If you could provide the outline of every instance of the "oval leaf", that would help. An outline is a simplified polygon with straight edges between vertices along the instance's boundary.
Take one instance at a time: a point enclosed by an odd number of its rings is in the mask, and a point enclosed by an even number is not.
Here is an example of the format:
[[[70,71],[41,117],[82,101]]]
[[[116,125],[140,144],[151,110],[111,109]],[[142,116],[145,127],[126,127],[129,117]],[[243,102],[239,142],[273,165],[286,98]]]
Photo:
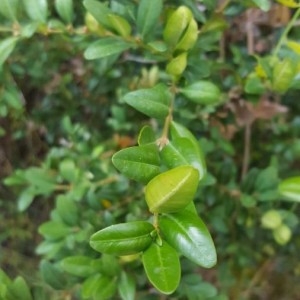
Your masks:
[[[149,280],[154,286],[157,289],[161,292],[165,294],[170,294],[174,292],[178,286],[180,281],[181,273],[180,263],[178,255],[176,251],[164,241],[161,246],[154,243],[144,252],[142,257],[144,269]]]
[[[120,278],[119,284],[118,285],[118,289],[120,296],[122,300],[134,300],[135,298],[135,296],[136,286],[134,278],[129,275],[125,272],[122,272]]]
[[[152,238],[150,234],[154,229],[153,225],[147,222],[143,221],[134,221],[136,222],[123,223],[115,225],[110,226],[104,229],[97,232],[91,236],[90,242],[90,246],[97,251],[104,253],[112,254],[120,256],[124,255],[128,255],[138,253],[146,249],[153,242]]]
[[[122,36],[123,37],[127,37],[130,35],[131,31],[131,27],[127,20],[115,14],[111,14],[107,16],[112,26],[118,34]]]
[[[179,252],[195,263],[205,268],[209,268],[215,265],[217,260],[215,247],[213,241],[209,232],[202,220],[192,212],[186,211],[174,214],[168,214],[164,215],[159,218],[159,227],[161,232],[168,243]]]
[[[202,80],[191,84],[186,87],[181,89],[180,92],[188,99],[196,103],[206,105],[211,105],[216,104],[220,101],[221,97],[221,94],[219,89],[216,85],[209,81],[206,81]]]
[[[162,8],[163,5],[162,0],[141,0],[139,4],[137,16],[137,28],[139,33],[145,38],[149,33],[153,32],[153,29],[156,25],[160,16]]]
[[[0,42],[0,69],[1,67],[5,61],[9,56],[14,49],[18,40],[18,38],[14,37],[10,37],[5,39]]]
[[[1,0],[0,10],[0,14],[9,19],[12,21],[16,21],[17,7],[18,9],[19,0]]]
[[[85,256],[69,256],[61,261],[61,268],[65,271],[73,275],[80,277],[86,277],[91,275],[98,271],[95,265],[95,260],[89,257]]]
[[[187,206],[193,199],[195,193],[198,185],[199,176],[198,171],[194,168],[190,166],[180,166],[170,170],[159,175],[155,177],[150,181],[146,187],[145,192],[146,201],[148,205],[149,209],[152,213],[160,213],[175,212],[180,210]]]
[[[150,126],[146,125],[140,130],[138,138],[138,143],[140,146],[142,145],[151,144],[149,143],[154,143],[156,139],[155,136],[154,130]]]
[[[282,181],[279,185],[279,191],[282,196],[289,200],[293,201],[300,202],[300,176],[296,177],[294,177],[288,178]]]
[[[73,19],[73,13],[74,15],[73,8],[73,0],[55,0],[55,6],[56,10],[59,15],[66,23],[71,24]]]
[[[135,91],[129,93],[124,96],[123,99],[126,103],[134,108],[139,111],[150,117],[160,119],[164,118],[168,115],[169,111],[170,99],[170,95],[166,86],[162,84],[160,84],[150,89],[142,89]]]
[[[118,38],[111,37],[107,37],[93,43],[86,49],[84,53],[84,57],[89,60],[102,58],[110,55],[117,54],[118,54],[132,47],[132,44],[129,43],[122,40]]]
[[[131,179],[145,183],[145,184],[154,177],[160,173],[160,160],[157,147],[154,143],[152,144],[130,147],[122,150],[114,154],[112,158],[112,161],[114,165],[118,170]]]
[[[46,23],[47,19],[48,8],[47,4],[47,0],[25,0],[23,2],[27,15],[34,21],[40,22],[42,23]]]

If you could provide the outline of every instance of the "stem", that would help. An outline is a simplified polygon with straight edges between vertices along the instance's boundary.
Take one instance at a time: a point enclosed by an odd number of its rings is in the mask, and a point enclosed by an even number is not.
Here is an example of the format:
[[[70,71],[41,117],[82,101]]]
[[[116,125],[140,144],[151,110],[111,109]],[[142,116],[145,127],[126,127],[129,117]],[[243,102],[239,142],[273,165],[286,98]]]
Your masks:
[[[294,14],[292,18],[288,24],[285,28],[285,29],[282,34],[279,40],[277,45],[274,50],[273,55],[278,55],[278,53],[280,49],[285,41],[289,32],[294,25],[296,21],[300,14],[300,8],[298,8]]]
[[[250,155],[251,139],[251,122],[247,122],[249,123],[246,123],[244,135],[244,152],[243,159],[242,172],[241,179],[243,180],[245,177],[248,171]]]
[[[248,53],[249,55],[253,55],[254,51],[254,38],[253,29],[252,14],[253,10],[252,9],[248,9],[247,12],[246,30],[247,36],[247,47]]]

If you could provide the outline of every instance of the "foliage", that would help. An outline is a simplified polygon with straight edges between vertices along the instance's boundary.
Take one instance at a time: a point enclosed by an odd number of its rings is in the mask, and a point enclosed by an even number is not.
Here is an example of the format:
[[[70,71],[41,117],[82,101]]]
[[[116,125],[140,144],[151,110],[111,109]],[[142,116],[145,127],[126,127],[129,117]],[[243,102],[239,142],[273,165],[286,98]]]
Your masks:
[[[219,1],[167,0],[78,1],[66,0],[4,0],[0,7],[0,51],[1,81],[0,96],[1,176],[4,180],[0,190],[1,220],[1,248],[0,299],[161,299],[163,293],[172,299],[252,299],[268,293],[268,297],[299,298],[299,291],[293,286],[300,274],[297,248],[299,244],[299,159],[300,147],[299,90],[300,54],[299,31],[295,25],[300,13],[298,1],[279,0]],[[10,260],[11,249],[19,249],[26,245],[25,249],[12,252],[16,259]]]

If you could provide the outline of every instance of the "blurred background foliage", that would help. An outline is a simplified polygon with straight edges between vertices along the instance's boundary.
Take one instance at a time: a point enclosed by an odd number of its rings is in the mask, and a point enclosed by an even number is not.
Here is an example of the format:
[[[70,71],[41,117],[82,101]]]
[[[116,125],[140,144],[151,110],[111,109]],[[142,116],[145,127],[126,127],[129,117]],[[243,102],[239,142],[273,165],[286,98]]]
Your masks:
[[[165,0],[160,21],[152,35],[159,40],[167,14],[174,7],[185,4],[192,10],[200,28],[198,40],[189,57],[182,84],[202,79],[213,81],[222,91],[223,101],[217,105],[203,105],[192,103],[179,95],[174,108],[174,119],[188,127],[197,137],[205,153],[209,175],[206,183],[198,190],[196,206],[212,233],[218,253],[218,264],[212,270],[203,270],[184,260],[181,285],[177,292],[167,298],[158,294],[147,282],[139,260],[135,257],[116,258],[98,254],[90,248],[88,242],[91,234],[105,226],[126,221],[148,218],[141,186],[118,174],[111,162],[111,156],[118,150],[135,144],[139,128],[146,123],[158,129],[161,125],[126,106],[120,97],[129,91],[150,86],[169,79],[164,70],[165,62],[142,48],[90,61],[84,59],[83,52],[94,41],[107,34],[107,30],[93,19],[86,11],[81,1],[67,1],[68,9],[62,8],[62,1],[5,1],[0,10],[0,60],[2,64],[0,86],[0,267],[0,299],[31,299],[29,292],[34,299],[89,299],[87,278],[98,272],[109,275],[122,274],[118,283],[103,282],[97,299],[129,299],[136,288],[136,299],[300,299],[298,284],[300,273],[299,204],[285,201],[278,192],[278,185],[282,179],[299,175],[300,159],[300,81],[299,27],[293,25],[288,33],[290,44],[286,43],[285,31],[293,16],[299,10],[270,1]],[[139,1],[129,0],[105,1],[113,12],[133,23]],[[16,3],[16,9],[9,15],[7,8],[12,3]],[[28,10],[29,3],[37,5],[38,13],[32,8]],[[113,296],[116,289],[120,296]],[[290,1],[278,1],[285,4]]]

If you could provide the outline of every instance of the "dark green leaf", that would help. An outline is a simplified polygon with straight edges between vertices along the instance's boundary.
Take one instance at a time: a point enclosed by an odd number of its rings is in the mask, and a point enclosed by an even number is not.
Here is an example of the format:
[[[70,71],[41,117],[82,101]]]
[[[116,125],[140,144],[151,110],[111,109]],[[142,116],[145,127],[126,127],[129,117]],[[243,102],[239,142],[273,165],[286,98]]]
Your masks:
[[[278,188],[281,195],[288,200],[299,202],[300,202],[300,176],[296,177],[287,178],[281,182],[280,183]]]
[[[0,42],[0,68],[12,52],[14,49],[18,40],[18,38],[16,37],[10,37],[5,39]]]
[[[184,208],[192,201],[197,189],[199,177],[198,171],[194,168],[190,166],[180,166],[163,173],[162,173],[151,180],[146,187],[145,192],[145,196],[149,209],[153,213],[175,212]]]
[[[166,117],[169,112],[170,99],[170,95],[168,90],[166,86],[162,84],[160,84],[150,89],[142,89],[128,93],[122,98],[125,102],[139,111],[150,117],[161,119]]]
[[[46,23],[48,10],[47,0],[27,0],[23,2],[27,15],[34,21],[36,21],[42,23]]]
[[[67,257],[61,261],[61,268],[65,271],[73,275],[80,277],[86,277],[91,275],[97,272],[97,267],[95,264],[95,260],[87,256],[69,256]]]
[[[162,0],[141,0],[138,7],[137,20],[137,28],[139,33],[145,38],[149,33],[153,32],[154,27],[156,26],[159,19],[159,17],[161,13],[163,5]]]
[[[146,144],[148,145],[137,146],[131,147],[121,150],[113,155],[112,160],[115,167],[121,172],[128,177],[134,180],[146,183],[154,177],[159,174],[160,170],[160,160],[157,146],[154,144]]]
[[[66,197],[66,195],[58,195],[56,201],[56,209],[59,215],[64,222],[68,225],[73,226],[77,224],[78,220],[78,203],[75,203],[73,199]]]
[[[164,241],[163,241],[161,246],[154,243],[144,252],[142,258],[145,271],[149,280],[154,286],[157,289],[161,292],[165,294],[170,294],[174,292],[178,286],[180,281],[181,273],[180,263],[179,258],[177,252]]]
[[[84,57],[89,60],[97,59],[101,58],[115,54],[119,54],[124,51],[132,47],[134,45],[121,39],[113,37],[107,37],[100,39],[100,40],[93,43],[86,49],[84,53]]]
[[[119,282],[118,287],[119,294],[122,300],[134,300],[135,298],[136,285],[135,282],[134,278],[125,272],[122,272],[120,278]]]
[[[202,220],[198,216],[188,211],[178,213],[162,215],[159,219],[159,227],[161,232],[168,243],[179,252],[195,263],[205,268],[209,268],[215,265],[217,260],[215,247],[213,241],[209,232]]]
[[[143,221],[137,221],[133,222],[123,223],[119,224],[110,226],[97,232],[91,236],[90,243],[91,247],[97,251],[104,253],[118,255],[118,256],[127,255],[138,253],[146,249],[153,242],[152,238],[150,234],[154,229],[153,225],[147,222]]]
[[[73,13],[73,0],[55,0],[55,6],[56,10],[61,18],[67,23],[70,24],[72,23],[74,11]]]

